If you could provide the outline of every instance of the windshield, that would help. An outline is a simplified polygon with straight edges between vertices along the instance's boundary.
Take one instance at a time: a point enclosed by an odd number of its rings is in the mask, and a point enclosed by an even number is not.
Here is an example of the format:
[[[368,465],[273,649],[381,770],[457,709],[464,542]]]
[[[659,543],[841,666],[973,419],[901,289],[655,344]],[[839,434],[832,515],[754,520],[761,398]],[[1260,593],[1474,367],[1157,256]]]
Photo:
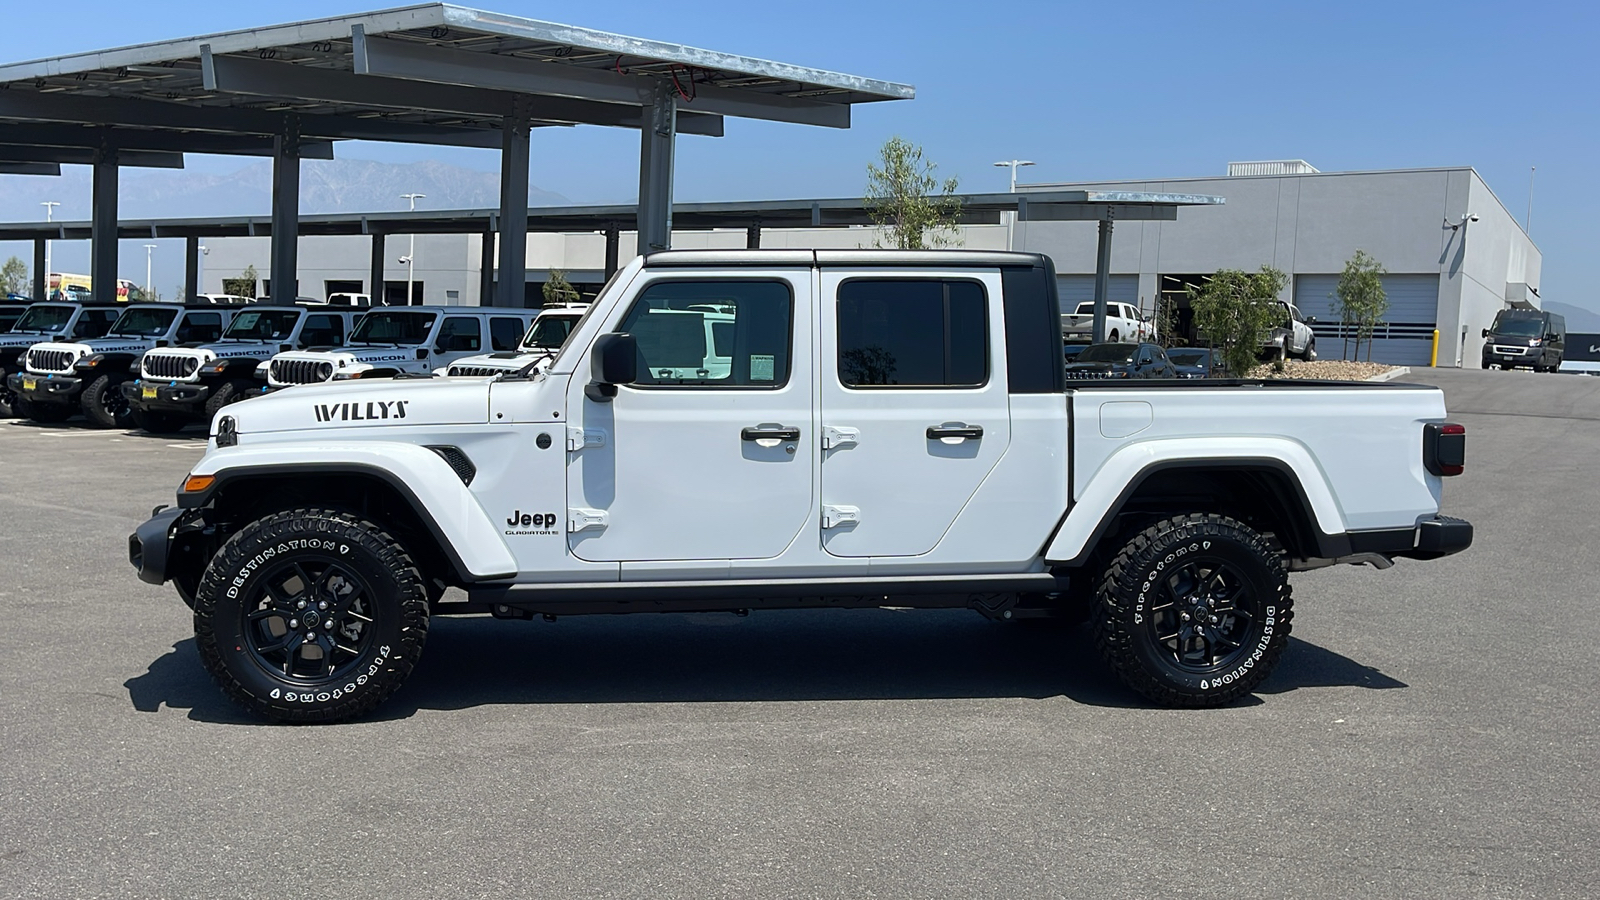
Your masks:
[[[1133,344],[1119,343],[1093,345],[1087,348],[1077,356],[1077,362],[1103,362],[1122,363],[1131,362],[1137,345]]]
[[[222,337],[226,340],[232,339],[241,340],[268,341],[287,339],[292,332],[302,313],[298,310],[253,310],[238,314]]]
[[[1095,304],[1091,301],[1087,301],[1079,304],[1076,310],[1075,314],[1080,315],[1093,315]],[[1108,314],[1110,312],[1108,307]]]
[[[14,331],[60,332],[70,319],[74,308],[70,306],[52,305],[34,305],[28,309],[12,327]]]
[[[1167,351],[1168,360],[1174,365],[1181,366],[1204,366],[1209,363],[1210,351],[1205,349],[1186,349],[1174,348]]]
[[[579,317],[566,316],[540,315],[536,319],[522,343],[522,349],[545,350],[556,350],[560,348],[571,333]]]
[[[350,344],[375,344],[380,343],[410,345],[417,345],[426,341],[438,314],[428,312],[379,311],[366,314],[349,339]]]
[[[118,319],[109,332],[110,335],[151,337],[165,333],[180,311],[176,309],[157,309],[141,308],[126,310]]]
[[[1506,317],[1498,320],[1492,330],[1492,334],[1529,338],[1542,336],[1544,329],[1544,324],[1542,320],[1537,318],[1519,317],[1514,318]]]

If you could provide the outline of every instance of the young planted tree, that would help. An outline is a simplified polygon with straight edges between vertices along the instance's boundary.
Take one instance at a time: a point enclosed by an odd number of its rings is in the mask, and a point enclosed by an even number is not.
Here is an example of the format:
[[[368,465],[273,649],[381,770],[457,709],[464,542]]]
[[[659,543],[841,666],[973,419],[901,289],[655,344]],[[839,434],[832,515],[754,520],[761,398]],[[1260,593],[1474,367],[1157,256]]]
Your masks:
[[[961,211],[960,200],[955,195],[959,180],[953,177],[940,181],[935,174],[936,165],[923,159],[921,148],[896,135],[881,147],[881,165],[869,163],[865,205],[873,222],[884,230],[876,243],[881,247],[901,249],[924,249],[947,246],[954,241],[956,224]]]
[[[249,265],[238,278],[223,280],[223,292],[228,295],[239,296],[251,299],[255,299],[257,295],[258,274],[253,265]]]
[[[580,298],[579,291],[567,280],[565,270],[552,268],[549,272],[547,280],[542,286],[543,302],[544,307],[559,307],[567,303],[577,302]]]
[[[1387,272],[1383,265],[1364,251],[1358,249],[1353,257],[1347,260],[1336,287],[1335,295],[1339,303],[1342,331],[1345,336],[1343,358],[1348,358],[1350,330],[1353,325],[1356,330],[1355,359],[1359,360],[1363,340],[1368,344],[1367,355],[1370,362],[1372,335],[1376,326],[1388,311],[1388,303],[1381,279]]]
[[[26,294],[30,291],[29,283],[29,270],[27,265],[20,257],[10,256],[0,268],[0,294]]]
[[[1214,347],[1217,358],[1230,375],[1241,378],[1254,366],[1269,334],[1282,317],[1282,307],[1276,300],[1287,282],[1285,272],[1263,265],[1256,273],[1228,269],[1218,270],[1202,287],[1189,287],[1190,302],[1198,332]]]

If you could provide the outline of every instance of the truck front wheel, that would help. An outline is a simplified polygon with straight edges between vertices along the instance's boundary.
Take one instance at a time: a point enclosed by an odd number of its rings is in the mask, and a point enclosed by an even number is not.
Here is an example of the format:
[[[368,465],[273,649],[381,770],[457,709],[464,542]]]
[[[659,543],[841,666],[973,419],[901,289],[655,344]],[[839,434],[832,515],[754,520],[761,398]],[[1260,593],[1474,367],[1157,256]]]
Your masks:
[[[1185,707],[1212,707],[1227,704],[1251,692],[1271,671],[1287,644],[1293,605],[1282,549],[1270,535],[1262,535],[1237,520],[1215,514],[1193,514],[1163,519],[1128,539],[1103,575],[1092,620],[1102,655],[1127,685],[1158,704]]]
[[[102,375],[92,381],[82,390],[81,403],[86,420],[94,427],[126,429],[132,426],[133,421],[131,405],[120,389],[121,380],[109,375]]]
[[[285,722],[334,722],[366,714],[393,693],[411,672],[424,645],[428,627],[428,599],[422,574],[400,543],[378,525],[347,512],[327,509],[296,509],[271,514],[248,525],[231,538],[210,562],[195,594],[194,617],[197,645],[203,664],[229,697],[258,716]]]

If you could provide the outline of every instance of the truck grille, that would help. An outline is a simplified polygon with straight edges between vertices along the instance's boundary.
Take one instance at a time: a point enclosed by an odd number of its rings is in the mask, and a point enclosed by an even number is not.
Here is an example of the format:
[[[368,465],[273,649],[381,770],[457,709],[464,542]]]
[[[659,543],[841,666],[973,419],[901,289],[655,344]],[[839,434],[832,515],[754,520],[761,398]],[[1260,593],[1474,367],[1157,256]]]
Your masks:
[[[327,382],[333,378],[333,367],[331,363],[323,361],[291,359],[273,359],[270,364],[270,374],[273,381],[280,384],[303,384]]]
[[[78,355],[71,351],[51,349],[38,349],[28,352],[27,367],[30,371],[45,373],[65,373],[71,371]]]
[[[142,358],[143,377],[162,379],[187,378],[195,374],[199,365],[199,360],[191,356],[182,356],[148,353]]]
[[[476,365],[451,365],[446,372],[450,376],[479,377],[488,377],[507,374],[511,371],[505,368]]]
[[[1493,352],[1499,355],[1506,356],[1523,356],[1528,354],[1528,348],[1524,347],[1515,347],[1500,345],[1493,345]]]
[[[1067,379],[1094,380],[1107,379],[1113,377],[1112,373],[1105,371],[1067,371],[1065,374]]]

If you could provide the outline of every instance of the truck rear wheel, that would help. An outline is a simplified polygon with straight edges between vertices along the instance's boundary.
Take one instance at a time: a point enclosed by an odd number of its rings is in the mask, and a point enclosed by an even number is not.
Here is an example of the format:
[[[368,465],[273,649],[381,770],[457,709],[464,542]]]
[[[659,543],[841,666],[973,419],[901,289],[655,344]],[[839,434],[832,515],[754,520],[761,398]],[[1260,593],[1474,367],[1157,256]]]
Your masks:
[[[93,427],[129,429],[133,422],[131,405],[120,389],[120,380],[110,375],[101,375],[82,389],[81,404],[86,419]]]
[[[1271,671],[1287,644],[1293,610],[1282,547],[1269,535],[1260,534],[1237,520],[1215,514],[1193,514],[1161,520],[1130,538],[1103,574],[1093,619],[1096,637],[1103,656],[1127,685],[1153,701],[1169,706],[1212,707],[1227,704],[1251,692]]]
[[[366,714],[391,695],[409,675],[425,643],[428,627],[428,600],[423,577],[403,546],[378,525],[347,512],[327,509],[295,509],[272,514],[248,525],[228,541],[210,562],[195,594],[194,617],[197,645],[203,664],[230,698],[258,716],[285,722],[334,722]]]

